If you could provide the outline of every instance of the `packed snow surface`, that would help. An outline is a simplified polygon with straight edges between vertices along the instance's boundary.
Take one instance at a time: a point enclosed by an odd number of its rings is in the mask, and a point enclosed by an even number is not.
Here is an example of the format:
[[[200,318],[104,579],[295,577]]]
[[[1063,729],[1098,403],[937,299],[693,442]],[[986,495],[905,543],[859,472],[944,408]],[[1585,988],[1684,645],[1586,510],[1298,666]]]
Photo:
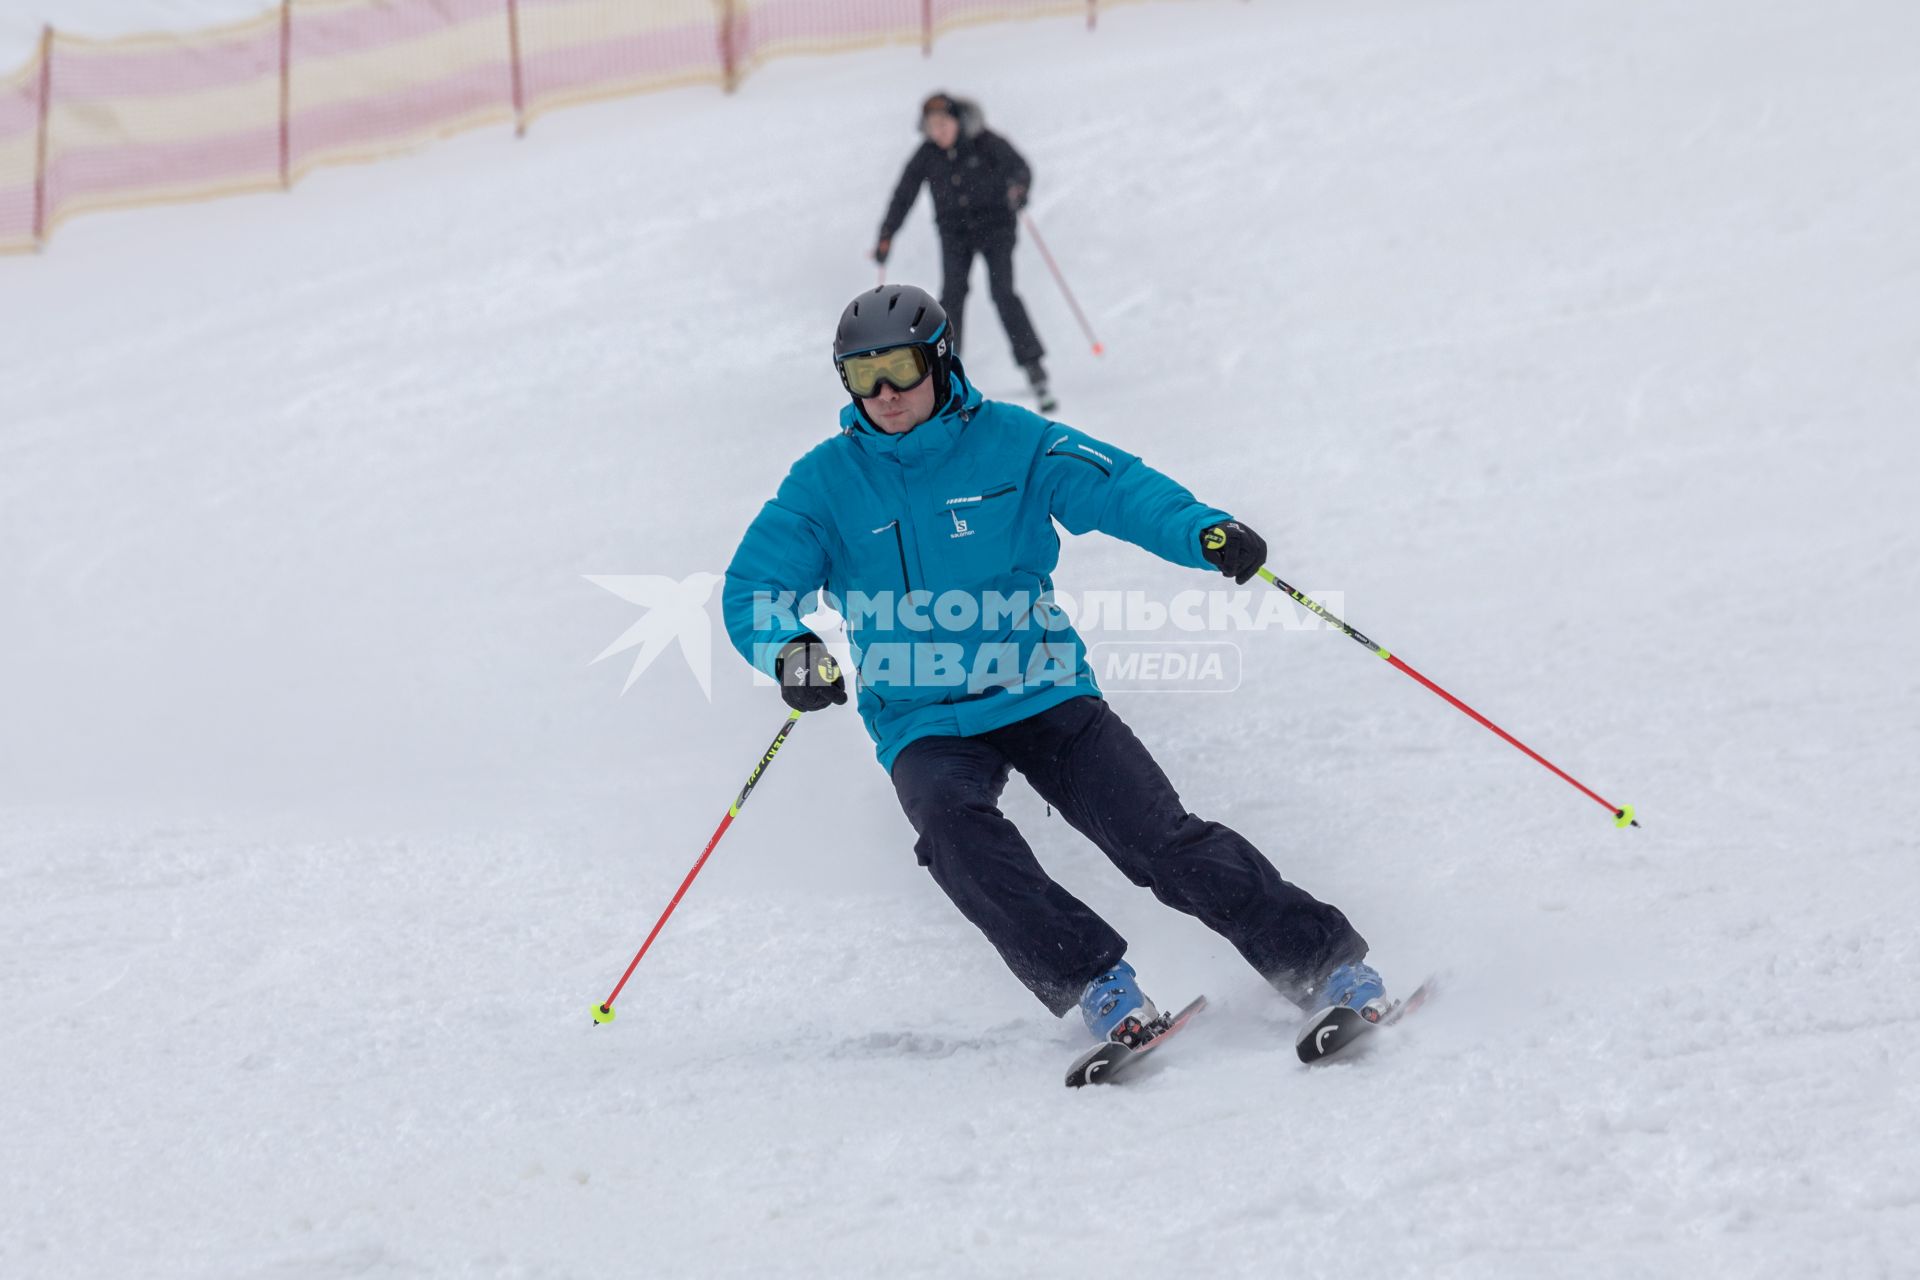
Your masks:
[[[694,89],[543,117],[523,143],[497,130],[266,197],[75,219],[41,257],[0,261],[0,1241],[2,1276],[1058,1276],[1143,1267],[1183,1275],[1433,1277],[1904,1276],[1920,1272],[1920,893],[1912,763],[1920,736],[1920,302],[1920,9],[1902,0],[1259,1],[1141,8],[955,35],[927,62],[909,48],[769,65],[732,97]],[[693,674],[698,627],[623,690],[634,651],[593,663],[644,611],[588,575],[683,580],[696,601],[790,461],[829,432],[842,397],[825,354],[929,89],[972,92],[1036,165],[1035,216],[1108,349],[1095,359],[1029,240],[1018,261],[1069,422],[1139,452],[1267,535],[1275,569],[1615,802],[1638,806],[1635,832],[1396,671],[1324,629],[1237,635],[1245,672],[1235,693],[1113,694],[1197,811],[1241,829],[1293,879],[1348,911],[1396,987],[1444,969],[1444,994],[1360,1061],[1307,1072],[1289,1049],[1297,1016],[1215,936],[1136,890],[1016,781],[1005,803],[1055,874],[1123,929],[1150,994],[1212,1003],[1156,1068],[1111,1091],[1060,1088],[1083,1032],[1046,1016],[932,886],[854,715],[804,719],[623,995],[610,1028],[589,1022],[785,714],[715,635],[710,702]],[[1212,583],[1100,536],[1070,541],[1061,586],[1158,593]],[[992,395],[1020,389],[979,281],[969,367]],[[893,277],[936,284],[937,251],[924,201],[898,241]],[[96,4],[96,32],[166,25],[197,8]]]

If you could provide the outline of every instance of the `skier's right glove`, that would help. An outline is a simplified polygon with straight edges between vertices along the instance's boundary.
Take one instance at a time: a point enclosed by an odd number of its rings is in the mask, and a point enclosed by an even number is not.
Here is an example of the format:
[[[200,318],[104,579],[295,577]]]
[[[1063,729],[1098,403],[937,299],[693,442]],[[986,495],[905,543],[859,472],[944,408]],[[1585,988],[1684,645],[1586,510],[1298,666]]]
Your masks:
[[[872,253],[873,260],[878,264],[884,266],[887,262],[890,252],[891,242],[890,237],[883,237],[877,241]]]
[[[1268,548],[1263,538],[1252,530],[1233,520],[1203,529],[1200,539],[1204,558],[1240,585],[1249,581],[1265,563]]]
[[[790,708],[803,712],[817,711],[848,701],[842,673],[828,646],[812,633],[802,633],[788,642],[778,654],[775,668],[783,699]]]

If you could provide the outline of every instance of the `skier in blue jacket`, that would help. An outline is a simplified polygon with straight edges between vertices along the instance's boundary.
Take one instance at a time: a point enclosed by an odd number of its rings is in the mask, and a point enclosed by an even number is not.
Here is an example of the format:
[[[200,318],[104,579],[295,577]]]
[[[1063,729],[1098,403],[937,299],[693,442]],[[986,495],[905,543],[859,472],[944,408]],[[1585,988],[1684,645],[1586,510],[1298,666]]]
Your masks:
[[[747,531],[726,572],[724,603],[729,636],[748,661],[777,680],[788,706],[809,712],[846,702],[845,678],[823,642],[799,621],[825,593],[845,618],[860,677],[858,708],[914,830],[919,861],[1022,981],[1055,1015],[1079,1007],[1092,1034],[1134,1045],[1166,1022],[1141,989],[1121,935],[1048,876],[997,802],[1013,768],[1133,881],[1222,934],[1282,993],[1309,1010],[1337,1003],[1361,1007],[1385,998],[1380,976],[1364,962],[1366,944],[1340,911],[1287,882],[1252,844],[1228,827],[1190,814],[1152,756],[1099,694],[1080,639],[1051,600],[1060,526],[1076,534],[1098,529],[1186,567],[1216,569],[1244,584],[1266,559],[1260,536],[1129,453],[1014,405],[983,399],[950,349],[948,318],[939,303],[918,287],[891,284],[859,295],[841,315],[833,359],[852,402],[841,411],[839,432],[801,457]]]

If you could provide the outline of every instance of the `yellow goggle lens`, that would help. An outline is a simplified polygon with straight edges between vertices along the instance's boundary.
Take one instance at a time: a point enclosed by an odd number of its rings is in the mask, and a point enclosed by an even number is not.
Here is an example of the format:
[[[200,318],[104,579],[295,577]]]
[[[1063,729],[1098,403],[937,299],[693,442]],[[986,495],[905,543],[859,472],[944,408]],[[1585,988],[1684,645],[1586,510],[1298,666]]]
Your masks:
[[[924,353],[918,346],[903,346],[882,351],[845,357],[839,362],[849,390],[856,396],[864,398],[873,396],[883,381],[893,386],[896,391],[904,392],[915,388],[931,374],[931,368]]]

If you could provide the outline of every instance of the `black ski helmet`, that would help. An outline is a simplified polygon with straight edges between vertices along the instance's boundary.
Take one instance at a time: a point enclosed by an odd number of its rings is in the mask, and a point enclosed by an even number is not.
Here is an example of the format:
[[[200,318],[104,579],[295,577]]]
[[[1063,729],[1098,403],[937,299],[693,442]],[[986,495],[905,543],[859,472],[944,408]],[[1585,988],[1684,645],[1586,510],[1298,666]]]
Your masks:
[[[919,346],[924,352],[936,381],[936,403],[944,403],[951,392],[952,350],[948,316],[939,302],[922,288],[903,284],[885,284],[857,296],[842,312],[833,344],[833,358],[844,388],[853,396],[840,362],[845,357],[905,346]]]

